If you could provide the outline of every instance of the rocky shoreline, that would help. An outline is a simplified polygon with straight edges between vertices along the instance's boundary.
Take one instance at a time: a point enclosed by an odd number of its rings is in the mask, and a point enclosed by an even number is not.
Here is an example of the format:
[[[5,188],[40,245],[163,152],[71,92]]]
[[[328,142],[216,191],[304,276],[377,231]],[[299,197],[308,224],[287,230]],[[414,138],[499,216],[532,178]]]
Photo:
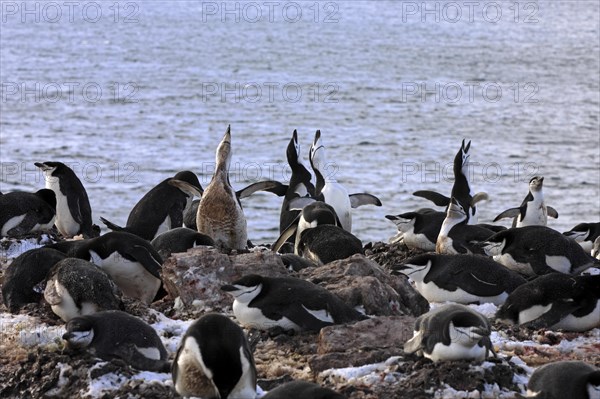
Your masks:
[[[526,383],[534,367],[557,360],[578,359],[600,367],[600,328],[584,333],[565,333],[541,330],[534,331],[494,324],[493,343],[498,356],[482,363],[462,361],[435,364],[428,360],[404,354],[401,345],[412,336],[413,319],[428,310],[428,304],[410,285],[405,277],[390,275],[388,268],[414,254],[400,244],[379,243],[366,245],[366,256],[358,255],[319,267],[290,270],[279,256],[264,248],[255,248],[252,252],[224,254],[208,247],[199,247],[170,257],[163,266],[163,279],[169,296],[148,306],[133,300],[126,301],[126,310],[150,323],[159,333],[171,355],[190,322],[206,312],[220,312],[231,316],[231,298],[219,290],[219,286],[249,273],[277,276],[292,275],[324,286],[353,306],[358,306],[373,318],[350,325],[337,325],[324,328],[318,333],[283,334],[272,336],[268,333],[251,330],[246,332],[253,347],[260,387],[266,391],[293,379],[309,380],[337,390],[349,398],[516,398],[523,394]],[[73,352],[65,348],[60,337],[63,324],[45,304],[31,304],[18,315],[9,315],[3,304],[0,309],[0,398],[82,397],[105,398],[177,398],[169,374],[138,372],[119,360],[103,362],[86,353]],[[43,240],[1,242],[0,284],[7,260],[29,246],[38,246]],[[487,304],[475,308],[490,317],[494,315],[495,306]]]

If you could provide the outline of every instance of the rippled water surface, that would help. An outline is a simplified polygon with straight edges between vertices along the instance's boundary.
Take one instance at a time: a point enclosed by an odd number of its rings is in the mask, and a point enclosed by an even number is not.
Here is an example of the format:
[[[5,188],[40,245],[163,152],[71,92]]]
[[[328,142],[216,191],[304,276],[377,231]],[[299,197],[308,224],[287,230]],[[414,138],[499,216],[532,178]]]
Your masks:
[[[561,215],[549,225],[562,231],[584,221],[600,220],[600,92],[599,3],[595,1],[481,2],[469,9],[463,2],[281,2],[275,7],[262,2],[80,2],[71,10],[62,2],[30,2],[27,14],[21,2],[2,2],[0,76],[2,81],[0,154],[1,162],[0,191],[34,190],[44,185],[32,162],[58,160],[71,164],[88,189],[96,223],[101,215],[123,225],[132,206],[151,186],[185,168],[199,173],[203,186],[209,183],[215,150],[228,124],[232,124],[233,157],[232,184],[238,189],[257,179],[287,180],[285,149],[294,128],[298,130],[305,158],[316,129],[321,129],[331,167],[328,172],[352,192],[366,191],[380,196],[384,207],[363,207],[354,211],[354,231],[363,241],[386,240],[396,229],[384,216],[430,205],[410,194],[417,189],[433,189],[448,194],[451,188],[451,162],[463,138],[471,139],[472,180],[475,190],[489,192],[491,200],[480,205],[482,222],[491,220],[500,211],[519,204],[527,192],[527,182],[535,173],[545,176],[545,198]],[[243,201],[252,241],[267,242],[277,238],[280,198],[261,193]]]

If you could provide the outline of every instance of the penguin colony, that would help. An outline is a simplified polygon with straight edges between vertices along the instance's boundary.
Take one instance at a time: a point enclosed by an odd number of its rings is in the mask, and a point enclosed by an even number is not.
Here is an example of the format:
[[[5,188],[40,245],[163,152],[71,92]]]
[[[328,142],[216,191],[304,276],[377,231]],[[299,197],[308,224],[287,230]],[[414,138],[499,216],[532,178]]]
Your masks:
[[[370,318],[324,288],[299,278],[277,278],[248,274],[234,281],[224,281],[220,289],[232,297],[233,319],[218,313],[205,314],[190,325],[171,360],[156,331],[142,320],[124,312],[123,297],[133,298],[148,304],[165,296],[160,273],[163,261],[173,254],[198,246],[212,246],[226,252],[251,249],[241,200],[260,190],[283,197],[278,238],[270,247],[295,269],[318,266],[364,252],[361,240],[352,233],[352,209],[364,205],[382,206],[378,197],[365,193],[350,194],[339,182],[325,179],[327,161],[322,133],[317,131],[309,151],[310,169],[303,164],[297,130],[293,132],[286,154],[291,171],[290,182],[262,181],[235,192],[228,177],[234,144],[229,126],[216,151],[216,169],[208,186],[203,189],[193,171],[182,171],[156,185],[134,206],[124,227],[100,217],[111,231],[100,236],[100,228],[92,223],[92,212],[85,188],[73,171],[59,161],[35,162],[45,176],[47,186],[34,193],[18,192],[0,194],[0,236],[15,237],[51,230],[62,237],[55,243],[22,253],[8,266],[2,285],[4,304],[11,313],[44,299],[66,324],[63,338],[68,348],[89,351],[101,359],[119,358],[137,369],[172,373],[173,387],[179,395],[206,398],[255,398],[257,376],[252,350],[243,328],[273,332],[316,331],[333,324],[352,323]],[[479,362],[496,355],[490,340],[494,323],[466,305],[473,303],[492,303],[499,306],[495,319],[503,323],[518,324],[532,329],[546,328],[580,332],[600,327],[600,275],[580,274],[590,268],[599,266],[600,222],[585,222],[562,234],[546,226],[548,217],[558,218],[558,212],[546,204],[542,192],[544,177],[534,176],[529,183],[529,191],[519,207],[505,210],[494,219],[513,218],[512,227],[478,223],[477,203],[488,199],[487,193],[475,193],[467,176],[471,142],[463,141],[454,159],[455,183],[449,196],[425,189],[413,194],[446,209],[423,208],[385,216],[397,226],[398,234],[389,240],[423,252],[392,268],[394,274],[405,275],[427,301],[435,306],[415,321],[413,337],[404,344],[405,354],[425,357],[434,362],[468,359]],[[600,398],[600,370],[581,362],[559,362],[538,368],[530,379],[527,396],[542,398]],[[270,391],[264,398],[344,398],[341,394],[305,381],[293,381]]]

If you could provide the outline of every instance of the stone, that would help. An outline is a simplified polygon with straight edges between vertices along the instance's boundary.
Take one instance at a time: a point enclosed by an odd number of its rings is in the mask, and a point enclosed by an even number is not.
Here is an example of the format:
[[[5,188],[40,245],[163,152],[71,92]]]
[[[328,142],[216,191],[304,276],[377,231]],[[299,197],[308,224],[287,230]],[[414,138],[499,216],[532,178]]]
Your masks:
[[[356,254],[346,259],[335,261],[319,267],[302,269],[298,273],[299,277],[320,285],[326,288],[337,295],[350,305],[354,307],[363,307],[366,314],[382,316],[397,315],[408,315],[419,316],[429,310],[429,304],[408,282],[405,277],[391,275],[373,261],[360,254]]]
[[[239,254],[233,253],[229,255],[219,252],[216,248],[202,247],[195,247],[184,253],[173,254],[163,265],[161,273],[164,286],[166,290],[173,299],[179,297],[184,307],[201,305],[204,309],[215,311],[222,311],[231,306],[233,301],[230,295],[220,290],[221,285],[232,283],[246,274],[258,274],[270,277],[280,277],[289,275],[279,255],[269,251],[257,251]]]

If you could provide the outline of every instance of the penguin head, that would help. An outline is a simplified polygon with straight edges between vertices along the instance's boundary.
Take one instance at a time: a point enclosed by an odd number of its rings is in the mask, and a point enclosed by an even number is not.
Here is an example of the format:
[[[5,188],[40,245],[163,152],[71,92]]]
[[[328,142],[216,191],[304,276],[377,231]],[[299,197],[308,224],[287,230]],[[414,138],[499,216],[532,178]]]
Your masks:
[[[73,348],[84,348],[88,346],[92,343],[94,336],[93,323],[88,317],[75,317],[66,324],[66,333],[61,337],[67,342],[67,346]]]
[[[41,163],[39,162],[35,162],[34,165],[43,171],[44,175],[46,179],[53,177],[56,178],[61,172],[63,170],[68,167],[62,163],[58,162],[45,162]]]
[[[600,398],[600,370],[597,370],[589,374],[587,381],[587,386],[586,386],[589,398],[591,399],[593,398],[595,399]]]
[[[286,152],[287,160],[290,165],[295,165],[302,162],[300,155],[300,146],[298,140],[297,131],[296,128],[293,132],[293,136],[288,145]]]
[[[412,257],[408,259],[402,264],[398,266],[394,267],[394,271],[405,275],[409,277],[414,281],[422,281],[427,274],[431,268],[433,263],[434,258],[429,254],[425,254]]]
[[[470,150],[471,141],[468,141],[465,145],[465,140],[463,139],[460,150],[457,153],[454,160],[454,172],[455,176],[461,173],[465,176],[469,175],[468,174],[468,162],[470,155],[468,154],[469,148]]]
[[[574,227],[569,231],[563,233],[563,235],[575,240],[577,242],[582,242],[586,240],[589,236],[591,232],[590,225],[587,223],[580,223]]]
[[[229,124],[226,132],[217,149],[216,156],[216,164],[218,169],[220,164],[228,169],[231,159],[232,152],[231,149],[231,139],[230,126]]]
[[[315,137],[310,149],[310,155],[309,157],[312,168],[317,172],[318,171],[320,172],[326,163],[326,158],[325,147],[322,142],[321,138],[321,134],[320,130],[316,130]]]
[[[229,285],[224,285],[220,288],[234,297],[238,302],[247,303],[251,301],[257,296],[259,295],[263,287],[263,277],[255,274],[251,274],[245,276]]]
[[[333,207],[332,206],[321,201],[317,201],[305,206],[302,210],[302,216],[299,224],[302,223],[304,228],[313,228],[319,225],[329,224],[338,226],[341,224]]]
[[[530,192],[538,192],[542,190],[543,183],[544,177],[540,176],[535,176],[530,180],[529,185]]]
[[[467,347],[471,347],[479,343],[482,338],[487,337],[491,334],[491,328],[489,323],[484,316],[468,308],[463,311],[458,311],[454,312],[448,325],[448,331],[451,341]]]
[[[169,184],[178,188],[185,194],[190,197],[196,196],[201,197],[203,193],[203,189],[197,177],[193,172],[189,171],[181,171],[176,174],[173,178],[169,180]]]
[[[449,219],[456,220],[458,223],[467,219],[467,215],[463,207],[456,198],[453,197],[448,207],[447,214],[447,218]]]
[[[389,220],[394,223],[399,231],[404,233],[410,230],[414,225],[416,221],[416,212],[409,212],[404,214],[394,215],[385,215],[385,218]]]
[[[600,260],[600,236],[595,239],[592,250],[591,251],[591,256],[599,260]]]

